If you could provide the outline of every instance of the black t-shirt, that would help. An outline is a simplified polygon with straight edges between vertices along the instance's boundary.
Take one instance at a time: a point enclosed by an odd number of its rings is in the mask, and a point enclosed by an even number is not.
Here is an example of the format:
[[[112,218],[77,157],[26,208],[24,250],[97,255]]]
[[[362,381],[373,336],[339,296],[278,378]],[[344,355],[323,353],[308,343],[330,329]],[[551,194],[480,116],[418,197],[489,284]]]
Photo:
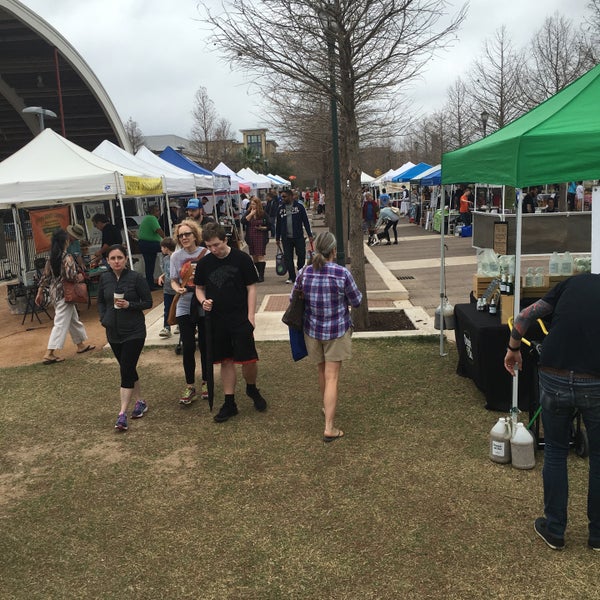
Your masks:
[[[123,242],[121,234],[118,228],[114,224],[110,223],[106,223],[102,230],[102,245],[107,244],[109,247],[116,244],[122,244]],[[104,254],[106,257],[106,252]]]
[[[599,344],[600,336],[600,274],[585,273],[571,277],[555,286],[543,299],[554,307],[549,333],[543,342],[540,360],[540,365],[552,368],[600,376]]]
[[[259,277],[253,262],[249,255],[235,248],[231,248],[229,254],[224,258],[218,258],[212,254],[208,254],[197,264],[194,279],[194,283],[205,288],[206,297],[213,300],[213,307],[212,314],[218,317],[227,319],[232,322],[245,322],[248,317],[247,286],[256,283]]]
[[[532,194],[533,193],[529,193],[524,196],[523,202],[522,213],[534,213],[537,206],[537,197]]]

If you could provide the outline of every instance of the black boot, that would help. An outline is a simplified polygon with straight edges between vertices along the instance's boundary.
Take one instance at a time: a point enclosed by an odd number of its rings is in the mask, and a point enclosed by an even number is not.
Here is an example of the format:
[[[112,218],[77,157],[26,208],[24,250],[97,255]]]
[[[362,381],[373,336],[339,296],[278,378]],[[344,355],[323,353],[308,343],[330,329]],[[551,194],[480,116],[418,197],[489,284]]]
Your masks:
[[[262,261],[263,262],[259,262],[255,263],[257,269],[259,280],[258,278],[258,282],[264,282],[264,276],[266,264],[266,262]]]

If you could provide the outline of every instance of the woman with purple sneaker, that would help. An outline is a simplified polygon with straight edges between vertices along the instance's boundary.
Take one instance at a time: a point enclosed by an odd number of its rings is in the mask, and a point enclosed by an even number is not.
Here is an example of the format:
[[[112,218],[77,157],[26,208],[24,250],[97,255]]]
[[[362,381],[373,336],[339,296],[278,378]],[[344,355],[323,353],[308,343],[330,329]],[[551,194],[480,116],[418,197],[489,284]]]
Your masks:
[[[127,413],[131,400],[136,401],[131,415],[132,418],[142,418],[149,408],[142,398],[137,370],[137,363],[145,342],[146,330],[144,311],[152,307],[152,295],[145,277],[127,267],[127,251],[122,245],[115,245],[110,247],[107,253],[107,259],[110,270],[102,275],[100,280],[97,301],[101,324],[105,327],[108,341],[120,366],[120,410],[115,427],[119,432],[128,430]]]

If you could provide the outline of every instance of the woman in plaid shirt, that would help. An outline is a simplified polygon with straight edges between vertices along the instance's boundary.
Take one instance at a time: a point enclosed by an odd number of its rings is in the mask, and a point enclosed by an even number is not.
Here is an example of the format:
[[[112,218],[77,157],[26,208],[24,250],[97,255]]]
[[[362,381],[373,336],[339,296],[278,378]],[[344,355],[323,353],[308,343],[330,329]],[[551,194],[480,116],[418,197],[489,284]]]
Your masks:
[[[349,271],[336,263],[336,238],[331,232],[319,233],[315,241],[315,250],[312,264],[300,271],[294,286],[303,290],[305,299],[304,336],[310,359],[317,363],[320,390],[322,395],[325,418],[324,442],[330,442],[342,437],[345,433],[333,425],[338,396],[338,382],[342,361],[351,357],[351,344],[352,324],[348,305],[358,308],[362,299],[362,295]]]

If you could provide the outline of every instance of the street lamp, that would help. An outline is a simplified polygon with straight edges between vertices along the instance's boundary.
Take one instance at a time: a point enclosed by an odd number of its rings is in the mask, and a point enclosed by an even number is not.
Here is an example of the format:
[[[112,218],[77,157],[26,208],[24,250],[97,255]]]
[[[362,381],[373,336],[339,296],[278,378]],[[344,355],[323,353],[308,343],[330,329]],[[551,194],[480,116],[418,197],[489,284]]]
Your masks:
[[[486,137],[486,133],[487,125],[489,118],[489,113],[485,110],[483,110],[480,115],[481,122],[483,130],[483,137]]]
[[[45,127],[44,122],[44,116],[52,118],[57,118],[57,114],[50,110],[41,107],[33,106],[22,109],[22,113],[31,114],[29,113],[37,114],[39,119],[40,132],[44,130]]]
[[[343,267],[346,262],[345,257],[342,210],[342,202],[340,176],[339,141],[339,136],[336,95],[335,66],[335,37],[337,30],[336,24],[328,10],[323,10],[319,12],[319,18],[326,36],[328,53],[329,81],[330,108],[331,118],[332,144],[332,151],[335,217],[335,223],[337,247],[337,263]]]

